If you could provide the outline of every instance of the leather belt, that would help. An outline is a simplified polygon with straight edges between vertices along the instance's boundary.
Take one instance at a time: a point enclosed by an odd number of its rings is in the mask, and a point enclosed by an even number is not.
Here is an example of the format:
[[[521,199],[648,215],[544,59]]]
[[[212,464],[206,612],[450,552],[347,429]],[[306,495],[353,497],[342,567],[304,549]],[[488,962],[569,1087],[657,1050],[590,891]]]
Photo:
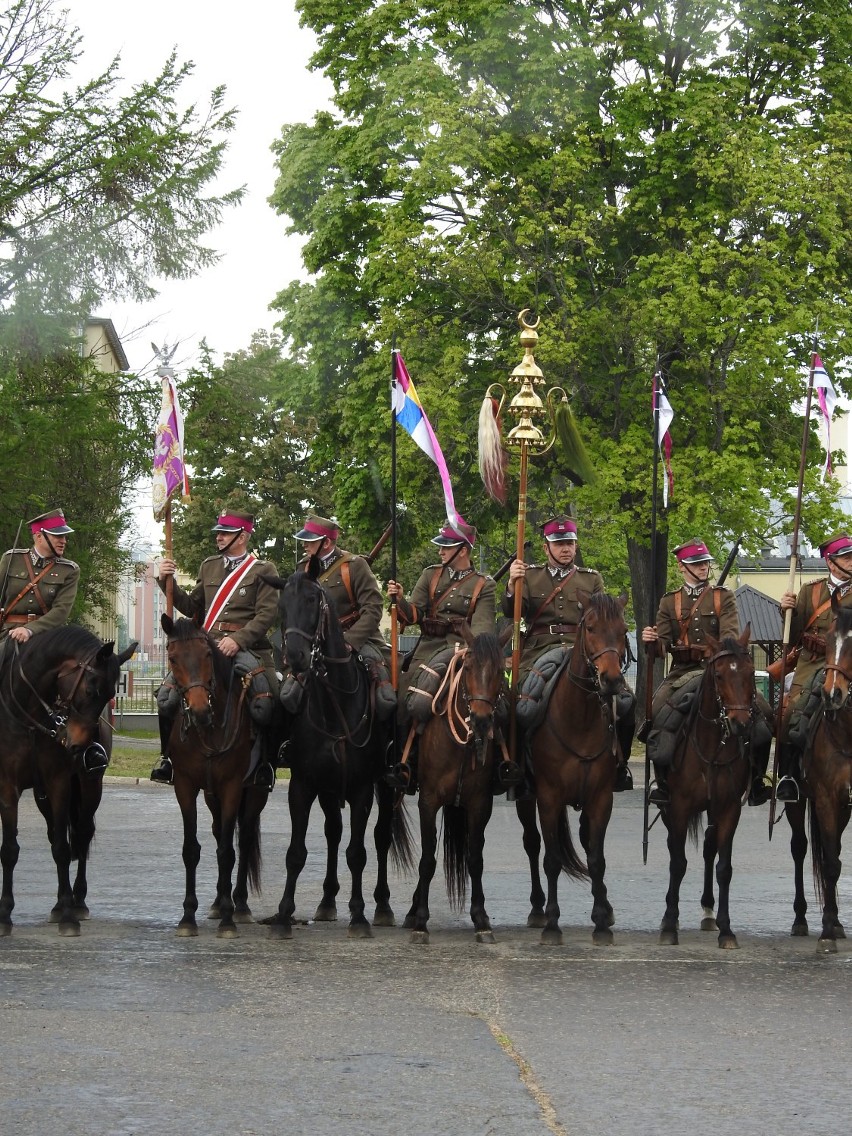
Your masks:
[[[245,625],[241,623],[237,623],[221,621],[213,624],[212,631],[217,632],[228,633],[241,630]]]
[[[40,618],[40,615],[35,613],[29,613],[27,614],[11,614],[4,617],[3,622],[7,624],[25,624]]]
[[[552,635],[576,635],[578,628],[578,624],[574,623],[555,623],[534,628],[534,633],[544,631]]]

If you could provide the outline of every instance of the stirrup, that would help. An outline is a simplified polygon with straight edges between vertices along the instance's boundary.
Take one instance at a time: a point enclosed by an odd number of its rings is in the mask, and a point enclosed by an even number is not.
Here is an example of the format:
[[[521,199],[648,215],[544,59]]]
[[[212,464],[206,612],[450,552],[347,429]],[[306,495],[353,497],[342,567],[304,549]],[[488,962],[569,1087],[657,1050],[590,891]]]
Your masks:
[[[649,802],[658,806],[665,805],[670,803],[670,794],[667,786],[653,780],[649,786],[648,795]]]
[[[385,775],[386,782],[393,788],[399,791],[407,792],[411,781],[411,768],[409,763],[398,762],[392,768],[388,769]]]
[[[625,762],[617,765],[615,781],[613,791],[618,792],[631,791],[634,789],[634,785],[632,773],[629,768],[628,764]]]
[[[173,767],[171,761],[167,756],[163,756],[160,760],[159,764],[153,768],[149,777],[152,782],[170,785],[173,783]]]
[[[784,775],[778,782],[776,789],[776,799],[786,803],[797,803],[800,799],[800,792],[798,783],[795,778],[790,775]]]
[[[273,791],[276,781],[275,771],[271,763],[267,761],[264,761],[259,763],[251,782],[254,786],[265,788],[270,793]]]
[[[523,780],[523,772],[520,766],[517,762],[509,760],[504,760],[499,765],[497,771],[497,779],[500,786],[506,789],[518,786]]]
[[[103,746],[98,742],[94,742],[87,746],[82,755],[81,761],[84,772],[89,775],[95,775],[103,773],[107,768],[109,764],[109,758]]]

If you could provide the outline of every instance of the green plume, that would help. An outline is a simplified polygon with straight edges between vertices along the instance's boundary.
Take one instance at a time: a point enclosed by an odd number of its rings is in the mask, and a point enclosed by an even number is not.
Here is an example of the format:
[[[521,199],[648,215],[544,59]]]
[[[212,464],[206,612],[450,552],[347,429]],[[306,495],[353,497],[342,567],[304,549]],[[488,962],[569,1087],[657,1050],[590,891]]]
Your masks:
[[[562,401],[556,406],[554,418],[555,429],[562,456],[572,481],[578,485],[595,483],[597,477],[580,434],[576,421],[567,401]]]

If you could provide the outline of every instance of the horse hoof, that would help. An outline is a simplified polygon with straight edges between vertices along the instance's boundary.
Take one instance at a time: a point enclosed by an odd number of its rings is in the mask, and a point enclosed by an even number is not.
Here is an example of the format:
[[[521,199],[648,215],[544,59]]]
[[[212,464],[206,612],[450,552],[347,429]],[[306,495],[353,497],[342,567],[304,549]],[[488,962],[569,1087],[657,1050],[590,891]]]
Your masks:
[[[719,935],[718,945],[720,949],[729,950],[735,950],[739,949],[739,945],[735,935],[732,932],[724,935]]]
[[[60,923],[62,910],[58,905],[52,908],[49,914],[49,923]]]
[[[316,910],[313,918],[315,922],[327,922],[337,921],[337,910],[335,904],[320,904]]]
[[[837,953],[837,945],[835,939],[819,938],[817,945],[817,954],[833,954]]]
[[[59,934],[64,937],[78,937],[81,932],[80,923],[76,920],[67,920],[59,922],[58,926]]]
[[[369,923],[365,921],[361,922],[351,922],[347,930],[347,938],[359,940],[372,938],[372,931]]]
[[[197,937],[198,933],[198,928],[195,922],[181,922],[178,926],[176,932],[177,937]]]
[[[404,929],[413,929],[415,925],[415,916],[408,914],[405,918],[402,925]]]
[[[217,928],[217,938],[224,939],[232,939],[238,937],[238,931],[236,927],[233,923],[221,925]]]
[[[410,937],[411,944],[426,945],[429,943],[429,932],[424,930],[412,930]]]
[[[250,924],[254,922],[251,909],[247,907],[240,910],[235,910],[233,914],[233,919],[235,923],[244,924]]]
[[[702,932],[718,932],[718,927],[715,918],[709,916],[702,918],[700,928]]]
[[[269,932],[269,938],[276,940],[288,940],[292,938],[292,927],[290,923],[272,922],[268,922]]]
[[[593,945],[609,946],[614,944],[614,937],[612,931],[607,928],[605,929],[595,929],[593,932]]]
[[[527,926],[531,928],[542,928],[546,926],[546,916],[542,910],[533,909],[528,916],[527,921]]]
[[[477,930],[475,934],[476,942],[482,944],[495,944],[496,940],[492,929],[486,930]]]
[[[90,911],[85,903],[81,904],[74,903],[73,911],[75,918],[79,921],[84,921],[90,919]]]
[[[563,941],[563,936],[560,929],[545,928],[542,932],[541,939],[541,944],[551,946],[560,946]]]
[[[845,930],[841,923],[836,923],[834,927],[834,934],[836,939],[846,939]]]
[[[666,946],[677,946],[679,942],[678,930],[665,930],[661,929],[659,937],[659,944]]]
[[[809,933],[809,928],[806,921],[798,922],[793,924],[790,933],[792,937],[808,937]]]
[[[382,911],[380,912],[377,908],[372,922],[374,927],[395,927],[395,918],[392,910]]]

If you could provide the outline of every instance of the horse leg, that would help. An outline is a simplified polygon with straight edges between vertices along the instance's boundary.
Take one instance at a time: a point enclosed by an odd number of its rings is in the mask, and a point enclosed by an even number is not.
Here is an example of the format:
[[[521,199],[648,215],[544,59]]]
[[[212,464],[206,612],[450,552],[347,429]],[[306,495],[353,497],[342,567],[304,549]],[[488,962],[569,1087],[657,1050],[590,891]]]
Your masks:
[[[530,899],[531,909],[526,921],[529,927],[543,927],[545,923],[544,905],[545,895],[541,882],[539,860],[541,849],[541,839],[536,821],[536,803],[534,797],[516,801],[516,812],[522,826],[523,836],[523,846],[529,861],[531,885]]]
[[[402,924],[404,929],[413,929],[415,921],[417,910],[419,906],[420,887],[418,882],[413,894],[411,904]]]
[[[419,863],[418,884],[415,894],[416,908],[413,906],[413,921],[411,935],[411,942],[424,944],[429,942],[428,922],[430,914],[428,903],[430,886],[434,876],[437,860],[437,807],[428,800],[421,787],[419,805],[421,840],[421,855]]]
[[[204,799],[211,816],[211,829],[217,851],[220,845],[222,820],[221,803],[216,794],[204,791]],[[217,886],[217,891],[208,911],[207,917],[212,920],[219,920],[221,916],[221,898]]]
[[[254,891],[259,891],[260,861],[260,817],[269,797],[269,791],[263,786],[243,786],[238,823],[238,854],[236,879],[232,895],[234,906],[234,921],[238,923],[252,923],[252,914],[248,901],[249,883]]]
[[[348,931],[348,938],[371,938],[371,930],[369,922],[365,916],[365,904],[363,892],[363,875],[367,860],[366,845],[366,831],[373,799],[373,782],[369,781],[353,796],[350,806],[350,840],[346,850],[346,858],[351,877],[351,892],[349,904],[350,920]]]
[[[12,924],[11,914],[14,907],[13,882],[14,871],[19,857],[18,828],[18,808],[19,792],[14,784],[7,782],[0,787],[0,819],[2,819],[2,843],[0,843],[0,864],[2,864],[2,893],[0,893],[0,938],[11,934]]]
[[[217,846],[217,891],[220,913],[220,920],[217,930],[217,938],[234,938],[238,932],[233,918],[234,908],[232,893],[233,874],[236,861],[234,839],[238,815],[243,789],[241,782],[237,779],[225,787],[221,795],[220,818],[220,831]]]
[[[57,872],[57,901],[51,913],[50,920],[57,923],[60,935],[77,936],[80,932],[80,922],[74,912],[74,901],[70,877],[71,849],[69,837],[70,811],[70,780],[72,775],[70,770],[52,776],[46,786],[52,816],[51,849]]]
[[[197,836],[197,812],[196,803],[198,790],[186,779],[176,775],[174,785],[176,798],[181,811],[183,827],[182,857],[185,870],[185,894],[183,906],[183,915],[177,927],[177,935],[183,937],[195,937],[198,933],[196,915],[198,904],[196,889],[196,878],[197,868],[200,858],[200,846]]]
[[[493,795],[488,787],[487,795],[475,803],[473,808],[468,808],[468,869],[471,886],[471,896],[470,913],[476,935],[476,942],[492,945],[495,941],[489,918],[486,910],[483,884],[485,831],[493,809]]]
[[[286,857],[286,874],[285,889],[276,914],[267,920],[272,938],[289,939],[292,935],[292,918],[295,911],[295,892],[297,881],[307,859],[306,836],[311,808],[316,797],[315,791],[308,789],[299,777],[291,777],[288,795],[288,800],[291,822],[291,838]]]
[[[709,823],[706,827],[703,846],[704,874],[704,884],[701,902],[703,915],[701,923],[701,931],[717,931],[718,927],[715,916],[714,871],[717,853],[717,830],[715,824]]]
[[[73,788],[75,796],[75,814],[72,819],[72,852],[77,860],[77,870],[72,889],[75,915],[82,920],[88,919],[90,913],[86,901],[88,889],[87,874],[87,866],[89,853],[96,829],[95,815],[102,799],[103,785],[103,776],[75,775],[75,784]]]
[[[790,802],[785,805],[785,811],[791,831],[790,847],[794,865],[794,920],[791,930],[791,937],[808,937],[809,931],[806,915],[807,905],[804,883],[804,865],[808,848],[808,842],[805,823],[806,803],[804,798],[797,802]]]
[[[325,816],[324,832],[327,848],[326,874],[323,883],[323,895],[314,915],[314,921],[337,921],[336,897],[340,888],[338,876],[338,857],[343,828],[342,811],[335,795],[321,794],[319,798],[321,807]]]
[[[841,869],[840,852],[840,833],[833,801],[825,801],[818,794],[812,805],[816,814],[815,819],[820,828],[822,889],[823,897],[822,928],[817,945],[817,953],[836,953],[837,928],[838,922],[837,887]]]
[[[394,913],[390,904],[390,891],[388,879],[388,859],[392,841],[392,830],[395,801],[395,792],[382,778],[375,786],[378,808],[378,816],[374,832],[374,839],[377,857],[377,880],[373,895],[376,904],[373,925],[386,927],[395,925]]]
[[[670,876],[669,887],[666,898],[666,909],[661,923],[659,941],[661,945],[678,945],[679,897],[680,888],[686,871],[687,861],[685,850],[687,823],[681,809],[677,809],[674,798],[671,805],[661,813],[668,829],[667,843],[670,859]]]
[[[583,808],[580,826],[582,844],[586,853],[593,897],[592,920],[594,925],[593,942],[598,945],[611,945],[613,941],[612,926],[614,922],[613,909],[608,900],[605,879],[606,863],[604,849],[606,832],[612,809],[612,794],[600,791],[591,808]]]
[[[547,893],[545,911],[546,922],[541,934],[541,943],[551,945],[560,945],[562,941],[562,933],[559,924],[560,910],[558,902],[558,883],[562,865],[562,859],[559,848],[559,824],[564,810],[549,804],[545,804],[540,794],[538,798],[539,821],[545,849],[543,865],[547,883]]]
[[[729,909],[730,886],[732,877],[732,846],[741,811],[740,802],[738,796],[730,803],[726,812],[715,818],[717,848],[718,852],[716,871],[718,890],[718,904],[716,918],[718,929],[718,946],[724,949],[738,949],[738,943],[736,937],[731,928]]]

